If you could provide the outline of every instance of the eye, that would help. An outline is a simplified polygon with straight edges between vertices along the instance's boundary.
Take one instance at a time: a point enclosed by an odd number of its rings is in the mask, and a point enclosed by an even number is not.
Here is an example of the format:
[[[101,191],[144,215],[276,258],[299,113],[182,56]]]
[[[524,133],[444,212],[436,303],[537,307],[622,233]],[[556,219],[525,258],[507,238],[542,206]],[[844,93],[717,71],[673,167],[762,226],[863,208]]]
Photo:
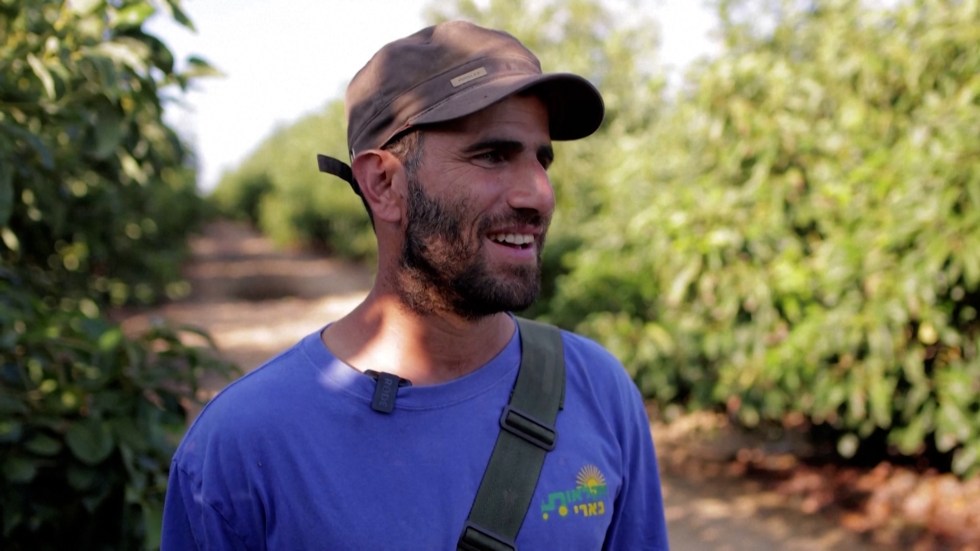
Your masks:
[[[487,164],[498,164],[504,162],[506,159],[505,155],[500,149],[494,149],[481,152],[473,156],[476,161]]]

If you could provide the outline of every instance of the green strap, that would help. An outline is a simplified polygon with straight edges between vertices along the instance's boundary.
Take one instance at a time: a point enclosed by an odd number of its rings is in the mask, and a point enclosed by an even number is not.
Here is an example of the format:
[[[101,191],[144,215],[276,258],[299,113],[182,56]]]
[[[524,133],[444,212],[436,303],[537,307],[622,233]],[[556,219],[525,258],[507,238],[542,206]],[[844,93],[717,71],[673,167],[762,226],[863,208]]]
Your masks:
[[[507,551],[516,549],[516,538],[528,510],[547,452],[554,448],[556,438],[555,421],[563,404],[565,385],[565,365],[560,331],[555,327],[517,317],[522,347],[522,354],[518,376],[509,403],[504,409],[500,421],[501,429],[457,548],[466,551]]]

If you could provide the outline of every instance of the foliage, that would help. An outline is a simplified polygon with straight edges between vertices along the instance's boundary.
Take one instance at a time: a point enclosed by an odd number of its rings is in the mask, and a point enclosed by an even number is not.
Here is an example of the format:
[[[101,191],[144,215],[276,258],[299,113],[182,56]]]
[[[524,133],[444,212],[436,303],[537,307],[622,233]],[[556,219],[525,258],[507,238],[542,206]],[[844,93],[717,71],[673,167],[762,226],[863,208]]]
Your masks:
[[[96,292],[104,303],[150,302],[161,296],[178,275],[176,268],[184,250],[184,235],[197,226],[204,215],[204,204],[197,195],[187,152],[175,133],[161,121],[162,87],[171,84],[186,85],[191,77],[208,69],[202,60],[193,60],[189,72],[176,73],[172,54],[158,39],[142,31],[141,24],[155,10],[149,2],[124,1],[119,8],[101,1],[43,3],[25,1],[0,4],[0,24],[5,31],[0,44],[0,252],[3,263],[26,272],[24,281],[38,292],[86,296]],[[175,3],[168,5],[179,18],[183,18]]]
[[[120,328],[97,316],[97,307],[87,299],[48,305],[41,299],[20,293],[7,279],[0,279],[0,452],[3,481],[0,485],[0,508],[5,549],[138,549],[159,542],[160,521],[170,459],[186,422],[187,409],[197,398],[198,382],[206,372],[230,375],[230,367],[215,361],[208,350],[181,344],[191,330],[156,327],[135,339],[125,337]]]
[[[893,451],[910,456],[930,448],[953,455],[953,469],[962,475],[980,470],[980,187],[980,48],[980,15],[976,1],[920,0],[878,10],[850,2],[782,3],[781,15],[766,32],[737,18],[750,3],[724,2],[720,7],[728,53],[698,70],[664,122],[622,144],[625,155],[609,175],[607,202],[586,227],[584,243],[551,306],[550,317],[599,337],[624,359],[647,395],[696,407],[723,406],[748,425],[798,414],[840,432],[838,450],[846,456],[860,451],[860,441],[885,433]]]
[[[281,245],[295,245],[310,246],[351,258],[364,259],[374,257],[376,244],[369,219],[359,199],[344,181],[318,171],[316,157],[318,152],[341,158],[346,150],[345,118],[343,101],[337,100],[328,104],[324,109],[274,133],[237,169],[223,177],[211,195],[211,199],[220,211],[231,217],[245,218]]]
[[[127,336],[102,313],[111,306],[150,302],[181,289],[178,270],[188,235],[207,215],[203,199],[196,192],[189,152],[161,118],[166,86],[186,87],[194,76],[211,71],[202,60],[191,59],[188,71],[176,72],[172,54],[162,42],[142,30],[143,21],[157,9],[148,0],[48,2],[9,0],[0,3],[0,311],[0,511],[5,549],[148,549],[158,543],[160,508],[171,453],[197,389],[195,381],[205,370],[227,375],[229,367],[213,359],[206,349],[183,344],[188,331],[158,327],[138,337]],[[175,0],[164,5],[172,17],[190,26]]]
[[[579,72],[600,85],[609,111],[602,129],[588,140],[558,145],[558,160],[551,172],[559,203],[545,258],[545,300],[531,313],[596,337],[621,357],[647,396],[693,408],[724,408],[746,425],[802,418],[835,437],[842,455],[858,454],[884,440],[890,452],[910,456],[935,451],[952,458],[952,470],[964,475],[980,471],[980,143],[975,134],[980,125],[980,17],[976,0],[908,0],[888,3],[833,0],[716,0],[724,51],[716,58],[698,63],[677,90],[667,90],[657,64],[655,26],[631,10],[628,20],[597,1],[460,1],[428,10],[431,21],[460,17],[513,32],[539,54],[546,70]],[[239,189],[257,189],[289,150],[306,148],[310,135],[291,148],[263,146]],[[316,227],[315,218],[298,217],[285,200],[276,199],[255,210],[288,225],[291,218]],[[342,117],[336,105],[334,114],[321,123],[331,153],[343,150]],[[329,187],[352,205],[350,213],[366,221],[344,184]],[[297,203],[313,204],[310,192],[296,189]],[[283,172],[275,181],[301,181]]]

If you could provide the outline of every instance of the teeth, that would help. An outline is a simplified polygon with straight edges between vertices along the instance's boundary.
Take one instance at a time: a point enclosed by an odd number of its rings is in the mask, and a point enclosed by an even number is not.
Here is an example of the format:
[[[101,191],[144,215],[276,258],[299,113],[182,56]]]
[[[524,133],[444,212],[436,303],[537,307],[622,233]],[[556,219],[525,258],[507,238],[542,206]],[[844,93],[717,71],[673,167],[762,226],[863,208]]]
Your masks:
[[[534,240],[534,236],[527,234],[498,234],[491,237],[491,239],[497,242],[515,245],[524,245],[532,243]]]

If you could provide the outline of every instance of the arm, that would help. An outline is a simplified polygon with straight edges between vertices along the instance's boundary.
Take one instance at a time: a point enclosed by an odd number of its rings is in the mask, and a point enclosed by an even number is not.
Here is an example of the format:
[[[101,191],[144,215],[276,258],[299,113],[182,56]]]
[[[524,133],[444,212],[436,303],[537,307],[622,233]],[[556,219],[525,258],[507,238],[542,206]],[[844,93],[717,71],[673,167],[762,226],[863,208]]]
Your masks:
[[[180,465],[175,461],[172,465],[165,502],[163,520],[161,551],[185,551],[198,550],[219,551],[246,550],[247,547],[240,536],[234,532],[220,513],[203,500],[200,482],[181,469]]]
[[[622,549],[664,551],[669,549],[658,465],[648,419],[638,390],[632,386],[630,395],[626,401],[626,424],[623,435],[624,467],[625,478],[623,487],[616,499],[613,517],[603,549],[611,550]]]

